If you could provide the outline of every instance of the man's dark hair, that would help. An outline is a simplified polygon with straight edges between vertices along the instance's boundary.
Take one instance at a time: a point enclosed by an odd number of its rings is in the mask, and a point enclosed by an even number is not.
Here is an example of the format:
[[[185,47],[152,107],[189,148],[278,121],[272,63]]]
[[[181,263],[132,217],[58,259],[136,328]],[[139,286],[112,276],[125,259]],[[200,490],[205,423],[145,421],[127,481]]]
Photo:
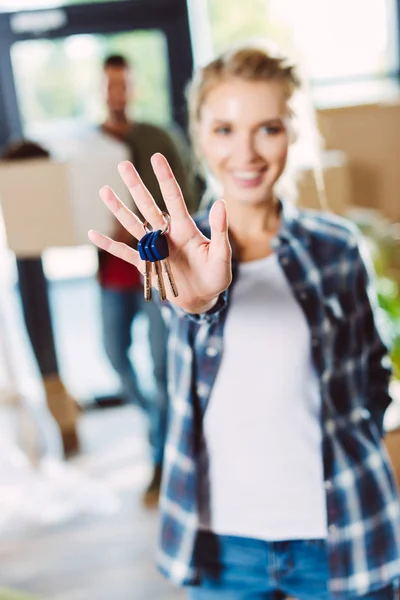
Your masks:
[[[128,69],[130,68],[130,64],[128,60],[122,55],[118,54],[111,54],[104,59],[103,64],[103,68],[106,69],[110,67],[119,68],[123,68]]]
[[[22,160],[38,158],[50,158],[50,153],[44,148],[35,142],[28,140],[23,139],[9,143],[0,154],[0,159],[5,161]]]

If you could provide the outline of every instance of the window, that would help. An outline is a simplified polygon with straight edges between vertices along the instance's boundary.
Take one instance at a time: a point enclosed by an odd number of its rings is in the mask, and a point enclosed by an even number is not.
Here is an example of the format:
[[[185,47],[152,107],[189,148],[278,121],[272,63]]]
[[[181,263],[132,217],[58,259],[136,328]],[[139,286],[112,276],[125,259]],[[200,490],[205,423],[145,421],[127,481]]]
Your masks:
[[[398,59],[395,38],[394,2],[390,0],[309,0],[295,1],[269,0],[269,16],[271,21],[289,29],[293,47],[303,59],[310,79],[316,83],[355,78],[388,75],[397,72]]]
[[[69,4],[83,4],[114,1],[124,1],[122,0],[0,0],[0,11],[11,11],[15,12],[21,10],[31,10],[47,8],[52,8]]]
[[[231,44],[239,43],[248,39],[249,37],[270,35],[276,37],[274,30],[268,22],[267,17],[268,0],[247,0],[244,2],[241,0],[208,0],[208,8],[213,46],[215,51],[219,52]]]
[[[208,0],[209,15],[213,45],[216,52],[231,44],[240,42],[250,38],[264,36],[276,42],[284,49],[288,50],[302,65],[304,70],[315,89],[330,84],[349,82],[358,84],[358,92],[353,88],[353,92],[362,94],[366,87],[362,83],[398,77],[399,55],[397,40],[398,23],[395,0],[248,0],[244,3],[240,0]],[[333,87],[329,93],[334,93]]]
[[[0,0],[0,12],[9,11],[14,11],[28,9],[35,9],[59,6],[62,2],[55,0]]]
[[[77,128],[98,122],[103,118],[103,101],[101,91],[102,59],[105,55],[112,52],[121,53],[131,60],[135,70],[135,84],[137,91],[135,99],[135,114],[137,118],[165,125],[170,119],[170,112],[168,88],[168,66],[166,60],[166,44],[163,32],[156,30],[141,30],[133,32],[106,36],[102,35],[77,35],[59,40],[38,40],[19,42],[12,46],[12,58],[18,95],[25,132],[28,136],[41,136],[48,128],[60,131],[64,128]]]

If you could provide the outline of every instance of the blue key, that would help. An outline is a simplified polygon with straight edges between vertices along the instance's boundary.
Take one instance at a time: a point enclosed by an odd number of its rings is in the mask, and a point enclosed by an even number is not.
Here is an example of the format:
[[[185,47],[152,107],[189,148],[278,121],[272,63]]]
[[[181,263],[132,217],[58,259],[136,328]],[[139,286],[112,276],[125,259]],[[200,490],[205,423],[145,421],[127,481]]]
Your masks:
[[[153,263],[154,263],[158,260],[156,256],[154,254],[152,248],[152,241],[154,237],[157,232],[151,232],[147,237],[144,246],[144,251],[146,255],[148,260]]]
[[[138,247],[137,247],[140,257],[143,261],[148,261],[149,259],[145,251],[145,245],[149,237],[150,236],[151,236],[153,232],[149,232],[144,235],[138,243]]]
[[[155,237],[159,235],[162,231],[155,231],[150,234],[147,238],[144,245],[144,251],[146,255],[148,260],[154,263],[154,267],[157,280],[157,286],[159,294],[161,301],[164,301],[166,298],[166,293],[162,271],[161,265],[153,251],[153,241]]]
[[[156,258],[156,260],[161,261],[166,260],[169,256],[169,249],[167,240],[165,235],[161,235],[161,230],[157,230],[151,238],[150,245],[152,253]]]
[[[157,260],[156,265],[161,265],[165,272],[172,293],[174,297],[178,297],[178,292],[169,261],[169,248],[166,236],[159,230],[153,233],[154,234],[148,241],[146,246],[150,246],[152,255],[156,257]]]
[[[138,243],[138,251],[141,259],[145,262],[144,293],[144,297],[145,301],[151,301],[152,297],[152,267],[145,249],[146,243],[149,237],[153,235],[153,231],[144,235]]]

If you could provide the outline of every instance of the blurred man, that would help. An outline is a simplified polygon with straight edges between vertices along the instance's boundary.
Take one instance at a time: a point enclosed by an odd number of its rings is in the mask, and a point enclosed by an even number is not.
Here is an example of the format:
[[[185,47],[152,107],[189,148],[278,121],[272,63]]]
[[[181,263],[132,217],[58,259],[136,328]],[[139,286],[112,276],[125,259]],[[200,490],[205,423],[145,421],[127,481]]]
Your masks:
[[[112,365],[120,377],[126,399],[141,407],[149,417],[150,441],[153,453],[154,472],[143,499],[146,506],[157,505],[161,478],[168,401],[166,356],[167,332],[159,307],[155,302],[144,303],[141,278],[136,268],[117,258],[105,253],[99,253],[99,280],[101,287],[102,320],[105,350]],[[127,109],[134,97],[133,73],[126,59],[120,55],[111,55],[104,62],[104,91],[108,116],[101,127],[103,132],[123,141],[129,148],[132,161],[150,192],[162,210],[167,210],[150,163],[150,157],[156,152],[160,152],[166,156],[180,184],[190,211],[195,208],[190,204],[192,199],[184,166],[175,143],[166,131],[154,125],[129,119]],[[149,338],[154,367],[154,377],[157,387],[154,397],[146,398],[139,387],[136,370],[129,357],[129,349],[132,343],[131,328],[133,321],[143,307],[149,318]],[[133,246],[136,242],[116,220],[112,238]]]
[[[25,323],[42,379],[48,408],[58,427],[61,437],[65,457],[72,456],[79,451],[78,424],[79,405],[65,387],[60,375],[54,339],[52,317],[49,304],[48,287],[44,271],[42,258],[39,251],[36,256],[21,256],[17,257],[18,282]],[[26,139],[22,139],[8,143],[0,154],[0,161],[6,163],[33,161],[37,159],[50,159],[50,152],[33,141]],[[37,442],[45,452],[46,443],[50,442],[58,448],[58,437],[54,430],[52,419],[41,403],[35,403],[36,415],[32,411],[32,407],[28,403],[25,407],[41,430],[37,430]],[[36,198],[32,197],[31,201],[36,202]],[[15,176],[21,178],[21,172]],[[32,195],[32,186],[30,186],[30,195]],[[8,212],[4,211],[5,217]],[[37,239],[38,245],[41,240]]]

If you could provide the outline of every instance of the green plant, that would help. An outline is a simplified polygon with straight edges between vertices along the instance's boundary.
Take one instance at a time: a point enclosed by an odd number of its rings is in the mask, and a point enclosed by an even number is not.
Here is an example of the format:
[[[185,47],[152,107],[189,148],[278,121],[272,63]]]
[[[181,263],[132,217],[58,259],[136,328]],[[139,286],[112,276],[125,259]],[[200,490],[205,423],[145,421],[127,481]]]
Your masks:
[[[394,372],[394,376],[398,379],[400,379],[400,297],[398,283],[391,278],[382,276],[377,278],[377,285],[379,305],[383,310],[389,323],[391,340],[391,357],[393,362]]]
[[[391,356],[393,363],[394,376],[400,380],[400,290],[398,281],[391,274],[391,266],[396,253],[399,249],[399,240],[394,227],[376,211],[360,209],[353,212],[349,216],[357,225],[363,234],[369,247],[376,274],[376,283],[379,305],[383,312],[384,319],[388,327],[391,345]]]

